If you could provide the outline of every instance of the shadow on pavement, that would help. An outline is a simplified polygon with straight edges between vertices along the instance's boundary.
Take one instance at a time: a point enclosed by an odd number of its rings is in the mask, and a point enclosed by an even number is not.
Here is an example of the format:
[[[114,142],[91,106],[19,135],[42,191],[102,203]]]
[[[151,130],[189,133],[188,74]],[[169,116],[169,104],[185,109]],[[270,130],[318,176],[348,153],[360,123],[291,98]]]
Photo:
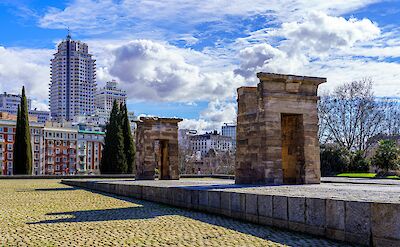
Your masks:
[[[26,224],[45,224],[66,223],[89,222],[94,222],[120,220],[150,219],[162,216],[174,215],[188,218],[232,230],[242,233],[251,235],[285,245],[292,244],[295,242],[303,240],[306,238],[312,238],[308,235],[282,230],[271,227],[258,225],[237,220],[223,216],[214,215],[186,209],[182,209],[167,205],[141,200],[131,198],[82,188],[77,188],[73,187],[69,190],[76,190],[80,189],[136,204],[132,207],[107,209],[99,210],[89,210],[53,213],[46,214],[47,216],[62,217],[62,218],[45,220],[37,222],[31,222]],[[334,245],[343,245],[334,242],[326,240]],[[259,230],[261,226],[264,230]],[[46,192],[46,189],[41,190]]]

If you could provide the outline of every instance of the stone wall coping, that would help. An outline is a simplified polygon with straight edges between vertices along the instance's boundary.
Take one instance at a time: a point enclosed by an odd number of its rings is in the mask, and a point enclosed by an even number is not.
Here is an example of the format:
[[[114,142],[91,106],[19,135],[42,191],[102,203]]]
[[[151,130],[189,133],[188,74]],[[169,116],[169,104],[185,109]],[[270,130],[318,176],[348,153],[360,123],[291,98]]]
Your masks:
[[[178,123],[184,120],[181,118],[170,118],[152,117],[140,117],[139,120],[135,120],[134,122],[139,123],[156,123],[154,122],[163,123]]]
[[[268,81],[279,81],[287,83],[300,82],[305,84],[309,84],[318,85],[327,82],[327,78],[319,77],[303,76],[287,74],[280,74],[274,73],[259,72],[257,75],[261,82]]]

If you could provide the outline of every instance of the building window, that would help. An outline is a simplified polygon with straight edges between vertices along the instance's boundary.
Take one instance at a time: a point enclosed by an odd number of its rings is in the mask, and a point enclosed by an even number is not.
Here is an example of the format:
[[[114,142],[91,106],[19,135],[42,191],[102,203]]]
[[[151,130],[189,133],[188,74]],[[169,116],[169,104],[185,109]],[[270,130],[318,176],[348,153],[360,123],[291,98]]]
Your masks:
[[[7,150],[12,151],[13,149],[13,144],[7,144]]]
[[[7,140],[8,142],[12,142],[13,140],[13,135],[8,134],[10,135],[7,136]]]

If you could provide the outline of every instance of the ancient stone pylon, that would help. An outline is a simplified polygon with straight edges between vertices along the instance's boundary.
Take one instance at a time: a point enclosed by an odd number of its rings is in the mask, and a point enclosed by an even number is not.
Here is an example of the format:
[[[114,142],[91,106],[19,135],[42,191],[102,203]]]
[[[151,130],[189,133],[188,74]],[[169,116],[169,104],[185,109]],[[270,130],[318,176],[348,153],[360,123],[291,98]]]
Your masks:
[[[136,121],[137,125],[136,138],[136,179],[141,180],[155,180],[156,170],[157,168],[159,179],[179,179],[178,155],[178,123],[183,119],[173,118],[141,117],[139,121]]]
[[[235,180],[236,184],[303,184],[320,183],[320,154],[318,136],[317,91],[319,84],[326,82],[326,78],[300,76],[268,73],[258,73],[257,76],[260,81],[257,87],[238,87],[237,146]]]

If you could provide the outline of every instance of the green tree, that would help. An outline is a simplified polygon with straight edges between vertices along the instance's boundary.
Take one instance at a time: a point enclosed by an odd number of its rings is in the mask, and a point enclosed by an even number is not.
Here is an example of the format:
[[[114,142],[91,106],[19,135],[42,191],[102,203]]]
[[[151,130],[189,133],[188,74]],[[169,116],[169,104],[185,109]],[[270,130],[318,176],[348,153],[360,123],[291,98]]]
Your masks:
[[[382,140],[378,142],[380,143],[379,144],[375,154],[372,159],[374,165],[375,165],[382,169],[386,172],[388,172],[388,170],[394,170],[398,168],[399,167],[400,159],[400,150],[397,146],[395,141],[393,140]]]
[[[130,174],[134,174],[135,172],[135,144],[132,136],[130,122],[128,116],[128,112],[126,104],[121,104],[121,120],[124,137],[124,150],[127,162],[127,173]]]
[[[18,108],[16,128],[13,156],[13,173],[17,175],[32,175],[32,153],[30,131],[28,114],[27,101],[25,93],[25,87],[22,88],[21,102]]]
[[[102,158],[100,166],[100,170],[102,174],[121,174],[126,173],[128,168],[125,154],[124,143],[124,137],[123,130],[121,124],[121,116],[119,107],[116,101],[114,101],[109,121],[106,127],[106,133],[104,146],[102,154]]]

